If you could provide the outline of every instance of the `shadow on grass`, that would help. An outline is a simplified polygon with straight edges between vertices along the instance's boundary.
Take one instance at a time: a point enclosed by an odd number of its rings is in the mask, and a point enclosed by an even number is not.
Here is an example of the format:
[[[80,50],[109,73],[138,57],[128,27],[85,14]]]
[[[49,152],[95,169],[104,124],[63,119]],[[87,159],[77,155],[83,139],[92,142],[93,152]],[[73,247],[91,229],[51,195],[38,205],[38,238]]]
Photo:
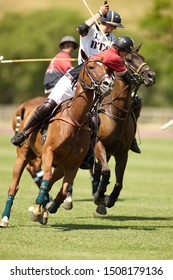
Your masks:
[[[73,202],[93,202],[93,198],[88,198],[84,199],[86,198],[83,198],[79,199],[74,199]],[[118,201],[123,201],[126,199],[118,198],[119,199],[116,201],[120,202]],[[97,206],[97,205],[96,204],[96,206]]]
[[[145,217],[139,216],[110,216],[112,215],[107,216],[103,216],[99,215],[99,217],[97,216],[99,218],[107,220],[116,221],[146,221],[144,220],[149,221],[169,221],[173,220],[173,218],[171,217],[147,217],[143,216]]]
[[[165,229],[167,228],[172,230],[173,226],[163,225],[154,225],[150,226],[144,225],[136,226],[138,225],[113,225],[105,224],[107,225],[99,224],[72,224],[74,223],[68,224],[61,224],[63,223],[59,224],[49,225],[51,228],[60,229],[64,231],[79,230],[111,230],[109,229],[116,230],[121,230],[125,229],[138,230],[153,231],[159,229]],[[172,217],[147,217],[127,216],[96,216],[99,220],[103,220],[120,221],[168,221],[172,221],[173,219]]]

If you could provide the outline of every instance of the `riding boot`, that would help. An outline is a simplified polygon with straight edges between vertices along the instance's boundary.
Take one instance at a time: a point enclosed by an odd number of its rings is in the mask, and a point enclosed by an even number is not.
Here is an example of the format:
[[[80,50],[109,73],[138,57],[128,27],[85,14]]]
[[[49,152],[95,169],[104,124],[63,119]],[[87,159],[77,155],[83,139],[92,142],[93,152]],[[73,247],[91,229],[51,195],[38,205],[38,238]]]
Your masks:
[[[137,143],[137,142],[135,137],[132,141],[130,148],[130,150],[136,153],[139,153],[140,155],[141,151]]]
[[[137,119],[139,118],[141,109],[142,107],[142,101],[140,97],[139,96],[135,96],[133,100],[133,116],[135,124],[136,127]],[[132,141],[130,149],[134,152],[137,153],[141,153],[140,147],[139,149],[137,142],[135,137]]]
[[[14,136],[11,140],[12,144],[16,146],[22,146],[25,142],[26,140],[29,136],[31,132],[42,125],[43,121],[48,117],[50,116],[53,110],[56,106],[57,104],[54,100],[50,99],[47,99],[45,102],[38,107],[29,121],[24,128],[19,134]]]

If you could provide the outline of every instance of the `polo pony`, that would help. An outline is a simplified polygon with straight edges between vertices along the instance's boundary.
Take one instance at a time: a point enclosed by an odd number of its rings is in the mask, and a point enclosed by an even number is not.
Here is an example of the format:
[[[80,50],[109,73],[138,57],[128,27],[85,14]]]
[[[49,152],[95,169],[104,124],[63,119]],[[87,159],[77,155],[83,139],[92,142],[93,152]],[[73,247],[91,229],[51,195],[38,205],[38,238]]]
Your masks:
[[[36,205],[31,214],[34,221],[38,221],[45,224],[47,222],[47,209],[42,207],[44,204],[45,196],[49,191],[54,183],[59,179],[63,178],[62,186],[57,195],[48,209],[49,213],[55,213],[66,197],[68,187],[72,183],[83,160],[89,148],[90,142],[90,133],[89,122],[92,115],[92,110],[97,108],[103,97],[111,92],[113,83],[112,82],[112,78],[108,74],[107,68],[101,61],[89,59],[86,60],[80,72],[74,97],[59,105],[56,111],[49,122],[45,142],[43,143],[42,135],[40,131],[36,130],[31,133],[26,143],[21,147],[17,147],[17,157],[13,169],[13,179],[8,191],[8,197],[5,208],[2,214],[1,227],[7,227],[8,225],[14,198],[19,188],[19,181],[24,170],[28,163],[37,157],[41,158],[44,172],[43,178],[39,193],[36,201]],[[27,123],[31,116],[38,106],[36,102],[24,117],[23,126]],[[54,168],[52,173],[52,167]],[[21,125],[20,132],[22,129]]]
[[[143,84],[147,87],[152,86],[155,82],[156,74],[150,68],[144,60],[144,59],[138,52],[141,46],[140,44],[132,54],[128,54],[125,59],[125,63],[128,70],[131,73],[136,77],[136,83],[133,85],[128,85],[120,78],[116,77],[114,87],[110,95],[104,97],[98,110],[99,126],[97,136],[97,142],[95,146],[95,155],[99,163],[95,172],[92,176],[92,184],[94,196],[94,202],[97,206],[96,212],[100,214],[107,214],[106,207],[110,208],[113,207],[118,198],[123,187],[123,179],[126,166],[128,159],[128,153],[136,131],[136,117],[134,114],[133,106],[134,98],[141,84]],[[115,174],[116,182],[110,195],[105,195],[110,178],[111,172],[108,163],[112,155],[115,160]]]

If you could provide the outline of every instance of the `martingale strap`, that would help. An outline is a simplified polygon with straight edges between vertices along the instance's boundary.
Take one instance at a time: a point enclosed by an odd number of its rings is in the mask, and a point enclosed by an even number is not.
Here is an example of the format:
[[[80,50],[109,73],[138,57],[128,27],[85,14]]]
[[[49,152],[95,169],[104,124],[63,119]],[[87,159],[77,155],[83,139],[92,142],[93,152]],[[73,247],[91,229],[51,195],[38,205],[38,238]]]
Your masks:
[[[78,122],[71,120],[73,119],[68,119],[62,116],[60,117],[55,117],[50,120],[51,122],[56,120],[60,120],[65,122],[73,126],[74,127],[81,129],[82,128],[84,130],[90,131],[90,129],[87,125],[79,124]]]

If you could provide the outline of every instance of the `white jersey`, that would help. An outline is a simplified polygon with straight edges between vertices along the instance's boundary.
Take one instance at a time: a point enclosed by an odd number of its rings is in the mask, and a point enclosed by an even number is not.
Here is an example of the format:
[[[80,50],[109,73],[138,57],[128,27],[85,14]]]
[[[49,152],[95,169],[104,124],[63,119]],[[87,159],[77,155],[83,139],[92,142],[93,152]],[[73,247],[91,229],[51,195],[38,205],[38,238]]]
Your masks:
[[[97,28],[96,24],[94,24],[94,25],[90,27],[88,34],[85,36],[84,37],[80,36],[80,46],[78,56],[78,64],[80,64],[83,62],[81,56],[81,49],[85,52],[87,56],[91,56],[101,51],[103,51],[109,48],[111,44],[115,41],[115,36],[111,33],[104,36],[103,35],[101,31]],[[108,41],[106,40],[105,36],[107,37]]]
[[[115,36],[111,33],[107,35],[104,35],[108,38],[108,42],[100,30],[98,30],[96,25],[93,25],[89,30],[88,34],[84,37],[80,36],[80,46],[78,58],[78,64],[80,64],[83,62],[81,56],[81,48],[85,52],[87,56],[91,56],[101,51],[103,51],[109,48],[111,44],[115,41]],[[69,79],[65,74],[56,84],[49,96],[50,99],[52,99],[58,104],[74,96],[75,91],[74,88],[72,90],[72,84],[70,79]]]

